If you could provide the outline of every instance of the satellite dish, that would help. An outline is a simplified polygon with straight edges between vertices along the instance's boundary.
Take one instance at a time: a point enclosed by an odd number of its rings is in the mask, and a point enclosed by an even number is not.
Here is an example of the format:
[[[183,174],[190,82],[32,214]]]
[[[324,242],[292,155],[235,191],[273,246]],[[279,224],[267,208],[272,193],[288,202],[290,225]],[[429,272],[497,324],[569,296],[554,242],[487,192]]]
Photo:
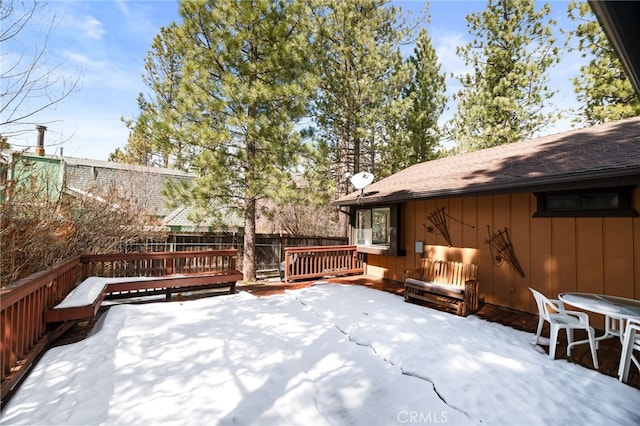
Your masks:
[[[349,178],[351,182],[355,189],[359,189],[360,193],[356,202],[360,203],[360,199],[364,196],[364,188],[371,184],[374,179],[374,174],[367,172],[359,172]]]
[[[355,189],[363,190],[364,188],[372,183],[374,179],[374,174],[367,172],[360,172],[350,177],[350,180]]]

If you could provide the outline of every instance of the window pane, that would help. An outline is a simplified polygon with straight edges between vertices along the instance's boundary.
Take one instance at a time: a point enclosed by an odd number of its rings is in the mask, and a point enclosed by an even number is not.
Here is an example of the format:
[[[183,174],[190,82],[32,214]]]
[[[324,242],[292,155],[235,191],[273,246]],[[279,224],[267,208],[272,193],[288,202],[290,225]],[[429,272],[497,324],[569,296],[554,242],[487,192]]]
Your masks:
[[[372,209],[372,240],[373,244],[378,245],[390,245],[390,232],[389,228],[390,220],[390,208],[378,208],[376,209]]]
[[[372,243],[371,215],[371,210],[358,210],[356,218],[356,245],[371,245]]]
[[[579,201],[577,195],[549,195],[545,197],[546,211],[574,211],[579,209]]]
[[[635,187],[631,186],[621,186],[623,187],[595,188],[590,189],[545,193],[533,193],[537,198],[537,211],[532,215],[536,217],[634,217],[638,216],[632,205],[632,193]]]
[[[610,194],[594,194],[584,195],[580,197],[581,208],[587,210],[598,210],[615,209],[619,208],[619,202],[618,195],[609,193]]]

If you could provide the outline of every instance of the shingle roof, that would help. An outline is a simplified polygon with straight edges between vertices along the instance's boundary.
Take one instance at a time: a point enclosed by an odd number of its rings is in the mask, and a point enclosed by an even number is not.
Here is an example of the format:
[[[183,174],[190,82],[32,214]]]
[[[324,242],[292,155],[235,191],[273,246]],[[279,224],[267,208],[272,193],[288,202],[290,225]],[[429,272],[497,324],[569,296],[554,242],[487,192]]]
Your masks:
[[[640,184],[640,116],[627,119],[504,145],[478,151],[443,158],[414,165],[368,186],[364,191],[364,196],[359,198],[360,190],[339,199],[334,204],[341,205],[368,204],[405,201],[417,199],[490,194],[495,193],[522,192],[611,185],[611,179],[615,179],[615,185]]]
[[[65,172],[67,186],[89,192],[96,186],[107,187],[114,185],[128,194],[149,209],[149,213],[158,216],[165,216],[173,211],[167,205],[167,201],[162,192],[164,185],[168,180],[179,181],[190,181],[196,178],[193,174],[173,169],[144,166],[105,161],[67,157],[61,159],[66,163]]]
[[[202,223],[196,225],[196,224],[188,218],[192,210],[186,206],[180,206],[161,220],[164,225],[171,227],[179,226],[185,229],[182,230],[204,231],[208,231],[212,225],[216,231],[223,231],[232,230],[236,231],[244,225],[243,220],[235,213],[229,209],[225,208],[218,208],[218,210],[221,214],[221,223],[217,223],[213,218],[208,217],[203,219]]]
[[[193,177],[194,174],[175,169],[157,167],[116,162],[81,158],[71,157],[61,157],[68,166],[82,166],[97,167],[116,170],[123,170],[129,172],[137,172],[161,174],[166,176],[189,177]]]

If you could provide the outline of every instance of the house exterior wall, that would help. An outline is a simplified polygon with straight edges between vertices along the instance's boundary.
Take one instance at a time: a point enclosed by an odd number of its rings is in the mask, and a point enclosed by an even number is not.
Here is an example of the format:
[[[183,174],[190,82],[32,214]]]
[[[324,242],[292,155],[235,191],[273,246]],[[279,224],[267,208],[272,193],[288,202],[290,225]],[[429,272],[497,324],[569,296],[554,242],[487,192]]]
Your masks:
[[[54,199],[59,196],[63,186],[63,181],[64,165],[57,159],[41,156],[24,154],[19,156],[15,156],[11,171],[11,179],[17,182],[18,187],[26,191],[31,191],[35,190],[42,191],[50,198]],[[35,178],[35,182],[31,182],[31,178]],[[35,184],[35,187],[30,186]]]
[[[479,264],[480,295],[486,302],[529,312],[538,312],[528,287],[534,287],[553,299],[561,292],[575,291],[598,293],[640,299],[640,217],[586,217],[582,218],[564,217],[532,217],[537,207],[534,193],[513,194],[413,201],[401,204],[401,246],[407,251],[405,256],[368,255],[367,274],[402,281],[405,269],[416,268],[420,255],[415,253],[415,241],[424,241],[424,256]],[[487,240],[490,233],[506,228],[509,230],[516,256],[525,273],[524,277],[506,263],[498,265],[493,264]],[[453,246],[449,247],[439,231],[428,232],[427,228],[433,226],[426,217],[433,211],[444,206],[447,214],[447,223]],[[634,188],[632,202],[634,210],[640,212],[640,188]]]

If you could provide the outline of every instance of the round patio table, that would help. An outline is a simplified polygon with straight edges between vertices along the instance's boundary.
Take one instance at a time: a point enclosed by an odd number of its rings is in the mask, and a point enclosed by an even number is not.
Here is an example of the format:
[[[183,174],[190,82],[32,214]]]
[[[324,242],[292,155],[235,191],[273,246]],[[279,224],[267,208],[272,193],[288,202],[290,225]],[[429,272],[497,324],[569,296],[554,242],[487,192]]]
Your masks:
[[[596,340],[602,340],[616,336],[622,339],[624,334],[624,329],[627,319],[633,319],[640,320],[640,300],[626,298],[622,297],[588,293],[573,293],[560,293],[558,297],[562,302],[584,310],[604,315],[605,317],[605,331],[603,335],[596,338]]]

